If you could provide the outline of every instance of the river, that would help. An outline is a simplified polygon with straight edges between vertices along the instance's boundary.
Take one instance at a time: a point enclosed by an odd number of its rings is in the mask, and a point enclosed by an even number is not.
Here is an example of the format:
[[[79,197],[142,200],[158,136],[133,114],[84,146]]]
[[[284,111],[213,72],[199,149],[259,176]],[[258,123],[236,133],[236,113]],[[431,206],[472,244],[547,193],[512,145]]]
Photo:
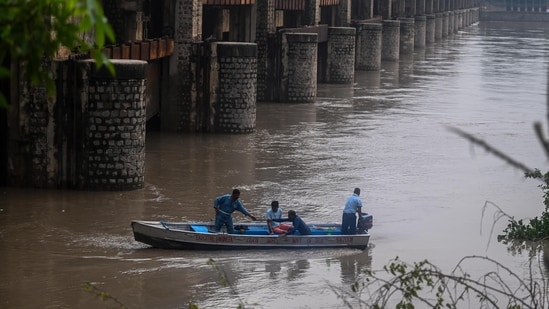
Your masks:
[[[191,302],[202,308],[235,308],[241,303],[260,308],[345,308],[331,288],[348,288],[356,280],[363,278],[362,269],[378,270],[395,257],[410,263],[427,259],[444,270],[451,270],[464,256],[473,255],[492,257],[522,276],[528,277],[528,255],[511,252],[495,238],[507,224],[505,218],[497,222],[491,234],[496,209],[489,206],[483,216],[483,207],[488,200],[516,218],[532,218],[543,210],[540,182],[524,178],[522,173],[447,129],[453,126],[479,137],[527,166],[548,170],[547,159],[533,131],[533,122],[542,121],[546,132],[548,25],[531,23],[480,23],[469,27],[397,63],[383,63],[379,72],[357,72],[354,85],[319,85],[317,104],[257,104],[257,132],[246,135],[147,133],[145,189],[127,192],[94,192],[0,188],[0,308],[112,308],[113,301],[104,301],[83,289],[86,282],[107,293],[129,308],[188,308]],[[153,249],[132,240],[130,220],[212,220],[212,199],[239,187],[245,207],[261,218],[273,199],[279,200],[282,210],[294,209],[306,221],[340,221],[344,201],[356,186],[361,188],[365,211],[374,215],[369,250],[285,250],[224,252],[176,251]],[[470,263],[466,270],[475,277],[486,272],[484,263]],[[223,273],[229,286],[219,283]],[[236,220],[246,220],[237,213]]]

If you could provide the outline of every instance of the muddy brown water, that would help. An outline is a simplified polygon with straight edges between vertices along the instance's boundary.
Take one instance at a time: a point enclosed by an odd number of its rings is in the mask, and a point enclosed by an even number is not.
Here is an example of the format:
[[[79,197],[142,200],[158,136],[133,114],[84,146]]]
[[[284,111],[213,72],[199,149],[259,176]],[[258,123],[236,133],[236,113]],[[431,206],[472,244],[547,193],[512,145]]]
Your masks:
[[[256,133],[247,135],[179,134],[151,132],[147,136],[145,189],[131,192],[87,192],[0,188],[0,307],[5,308],[111,308],[113,302],[104,302],[82,288],[86,281],[107,292],[129,308],[187,308],[190,302],[202,308],[235,308],[239,301],[260,308],[343,308],[345,303],[332,292],[332,287],[346,288],[363,277],[361,269],[378,269],[397,256],[408,263],[427,259],[449,271],[462,257],[470,255],[489,256],[503,263],[522,276],[528,276],[528,255],[512,253],[495,239],[506,223],[502,219],[490,234],[494,208],[481,212],[487,200],[516,217],[534,217],[544,208],[538,182],[522,178],[522,173],[446,129],[453,126],[478,136],[523,163],[546,170],[548,162],[534,134],[533,121],[546,121],[547,83],[547,26],[542,24],[476,24],[398,63],[384,63],[380,72],[357,72],[354,85],[319,85],[317,104],[288,104],[258,103]],[[241,189],[243,204],[257,216],[263,216],[272,199],[278,200],[283,210],[295,209],[307,222],[340,221],[344,200],[356,186],[361,188],[366,211],[375,215],[369,250],[330,250],[174,251],[153,249],[134,241],[130,229],[131,219],[211,221],[213,199],[235,187]],[[487,267],[480,262],[467,265],[467,271],[478,277]],[[225,273],[232,287],[220,285],[219,273]],[[220,271],[207,264],[212,257]]]

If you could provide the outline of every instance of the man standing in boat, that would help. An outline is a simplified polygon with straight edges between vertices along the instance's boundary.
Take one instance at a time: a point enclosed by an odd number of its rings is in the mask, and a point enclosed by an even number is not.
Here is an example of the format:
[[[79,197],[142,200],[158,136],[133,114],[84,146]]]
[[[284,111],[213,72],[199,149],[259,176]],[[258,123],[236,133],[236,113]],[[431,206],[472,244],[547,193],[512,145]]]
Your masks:
[[[357,220],[356,213],[361,214],[362,202],[359,196],[360,194],[360,188],[355,188],[353,194],[347,198],[343,212],[342,220],[341,233],[343,235],[352,235],[356,234],[357,230]]]
[[[234,231],[233,225],[232,214],[234,211],[238,211],[256,221],[256,217],[250,214],[239,199],[240,195],[240,191],[238,189],[234,189],[231,195],[227,194],[217,197],[214,201],[214,208],[216,213],[215,222],[215,232],[220,232],[223,225],[226,225],[227,233],[232,234]]]

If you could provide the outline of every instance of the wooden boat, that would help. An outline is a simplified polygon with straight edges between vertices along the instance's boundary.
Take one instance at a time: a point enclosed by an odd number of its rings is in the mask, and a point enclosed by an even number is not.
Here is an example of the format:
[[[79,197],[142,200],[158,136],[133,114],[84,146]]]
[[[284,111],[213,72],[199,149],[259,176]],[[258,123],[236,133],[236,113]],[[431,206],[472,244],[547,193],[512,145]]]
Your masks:
[[[234,225],[235,232],[232,234],[213,232],[213,222],[188,222],[140,221],[134,220],[131,224],[135,240],[157,248],[172,249],[182,249],[205,250],[250,249],[297,248],[350,248],[367,249],[370,235],[366,230],[362,230],[360,234],[352,235],[341,235],[340,229],[341,225],[324,223],[310,224],[312,235],[290,235],[282,236],[274,234],[270,236],[267,223],[239,223]],[[371,227],[371,223],[367,226]]]

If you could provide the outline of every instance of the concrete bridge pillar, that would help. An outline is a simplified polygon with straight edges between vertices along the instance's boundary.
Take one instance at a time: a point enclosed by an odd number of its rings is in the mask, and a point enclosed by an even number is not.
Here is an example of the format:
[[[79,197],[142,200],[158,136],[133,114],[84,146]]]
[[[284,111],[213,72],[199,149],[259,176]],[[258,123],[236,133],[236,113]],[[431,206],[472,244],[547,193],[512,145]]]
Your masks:
[[[392,15],[392,0],[379,0],[379,6],[380,6],[379,10],[383,20],[386,20],[391,19]]]
[[[469,23],[470,21],[469,25],[471,25],[475,23],[475,20],[476,8],[471,8],[469,9],[470,13],[470,18]]]
[[[475,23],[476,23],[476,17],[478,9],[479,8],[472,8],[470,9],[471,13],[471,19],[470,21],[471,25]]]
[[[355,44],[356,32],[355,28],[333,27],[328,27],[328,54],[326,78],[326,83],[335,83],[348,84],[353,83],[354,79],[355,57]]]
[[[415,35],[415,18],[400,18],[400,38],[399,49],[400,55],[408,55],[413,54],[414,49]]]
[[[473,15],[473,23],[475,23],[479,21],[480,19],[480,9],[478,8],[474,8],[473,11],[474,12]]]
[[[434,13],[433,8],[433,1],[435,0],[425,0],[425,14],[432,14]]]
[[[374,14],[374,0],[352,0],[351,3],[352,8],[351,11],[352,16],[351,19],[358,20],[365,20],[373,18]]]
[[[223,133],[250,133],[255,130],[256,122],[257,74],[257,45],[253,43],[225,42],[212,43],[212,49],[211,62],[209,76],[212,81],[209,101],[210,99],[212,110],[209,121],[213,122],[213,131]]]
[[[270,42],[274,39],[274,33],[276,32],[275,19],[275,0],[264,0],[260,1],[257,1],[256,6],[257,17],[256,22],[256,39],[257,47],[258,67],[257,98],[258,101],[263,101],[272,100],[273,93],[269,91],[271,87],[266,86],[272,81],[270,75],[271,59],[269,58],[269,54],[276,49]]]
[[[459,17],[458,10],[454,10],[453,12],[452,10],[453,16],[453,33],[457,33],[458,31],[458,21]]]
[[[424,15],[420,16],[416,16],[415,19],[415,27],[414,44],[414,48],[417,49],[421,49],[425,47],[426,43],[426,17],[427,16]]]
[[[448,12],[443,12],[442,15],[442,38],[446,38],[448,36],[449,22],[449,16]]]
[[[440,9],[440,0],[433,0],[433,13],[437,13],[441,12]]]
[[[382,29],[382,24],[378,23],[359,23],[357,26],[356,60],[356,68],[359,70],[380,70],[381,64]]]
[[[393,6],[392,13],[392,17],[397,18],[401,18],[406,17],[406,0],[393,0]]]
[[[337,16],[335,26],[338,27],[349,27],[351,20],[351,0],[340,0],[337,9]],[[320,2],[320,0],[317,1]]]
[[[77,138],[81,143],[75,147],[80,155],[77,159],[76,188],[94,190],[130,190],[143,188],[144,184],[146,107],[145,100],[145,83],[147,62],[136,60],[111,60],[116,70],[115,78],[104,68],[97,71],[94,60],[83,60],[78,62],[79,67],[80,103],[82,114],[81,118],[82,130],[81,138]]]
[[[470,8],[469,11],[469,25],[472,25],[474,22],[474,18],[475,10],[474,8]]]
[[[448,26],[448,31],[449,35],[455,33],[454,27],[455,23],[454,18],[455,20],[455,12],[453,11],[451,11],[447,13],[449,13]]]
[[[417,15],[416,10],[416,0],[406,0],[405,3],[406,17],[413,17]]]
[[[426,0],[416,0],[416,13],[415,15],[421,16],[426,14],[426,9],[425,11],[426,5]]]
[[[382,61],[399,61],[400,45],[400,20],[383,20],[382,33],[382,52],[381,57]]]
[[[442,32],[443,28],[442,21],[442,13],[435,13],[435,41],[440,41],[442,38]]]
[[[307,25],[311,26],[316,25],[319,23],[320,19],[320,0],[306,0],[305,3],[305,10],[303,13],[303,25]]]
[[[435,21],[436,19],[435,14],[427,14],[426,17],[426,45],[431,45],[436,42],[435,37]]]
[[[163,129],[182,131],[194,131],[196,125],[193,121],[196,117],[192,114],[194,102],[193,94],[193,74],[190,73],[188,68],[193,58],[193,43],[200,40],[202,29],[203,6],[201,2],[189,0],[180,0],[175,1],[174,50],[174,56],[170,58],[170,77],[168,80],[168,102],[162,106],[161,120]]]
[[[282,47],[283,53],[281,61],[282,68],[280,101],[294,103],[313,103],[316,101],[317,89],[317,69],[318,47],[317,33],[282,33]]]

